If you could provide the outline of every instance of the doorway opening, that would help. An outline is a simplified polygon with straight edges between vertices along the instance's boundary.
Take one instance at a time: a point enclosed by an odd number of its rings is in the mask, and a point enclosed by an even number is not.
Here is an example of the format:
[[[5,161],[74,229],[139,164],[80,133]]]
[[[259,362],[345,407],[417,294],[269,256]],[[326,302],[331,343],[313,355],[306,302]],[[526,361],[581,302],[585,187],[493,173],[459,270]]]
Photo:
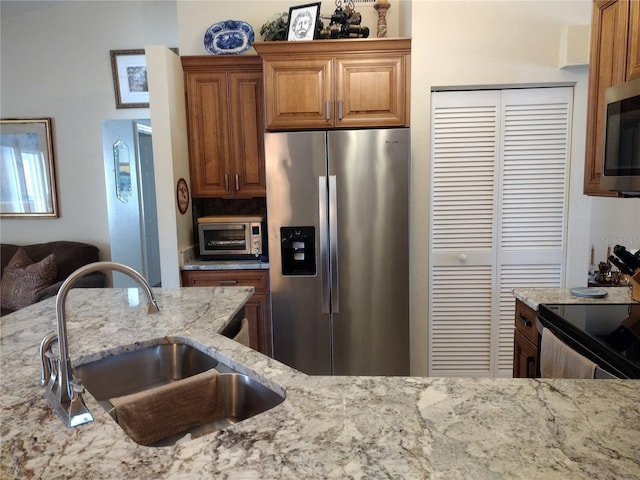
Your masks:
[[[152,130],[149,118],[135,120],[103,120],[103,148],[111,253],[111,260],[128,265],[141,273],[153,287],[161,287],[161,277],[156,196],[152,143]],[[113,276],[113,286],[125,288],[137,286],[133,280],[116,272]]]

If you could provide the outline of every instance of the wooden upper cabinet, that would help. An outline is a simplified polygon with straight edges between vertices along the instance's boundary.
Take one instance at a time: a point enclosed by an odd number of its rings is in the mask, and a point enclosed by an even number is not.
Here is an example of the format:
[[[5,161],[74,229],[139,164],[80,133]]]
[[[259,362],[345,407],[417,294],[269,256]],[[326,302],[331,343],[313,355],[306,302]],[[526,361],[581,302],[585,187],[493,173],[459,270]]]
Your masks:
[[[627,73],[627,80],[634,79],[640,77],[640,1],[636,0],[631,2],[630,11],[629,34],[629,43]]]
[[[263,86],[262,73],[261,69],[250,72],[229,72],[230,88],[231,160],[232,164],[234,197],[260,197],[266,195],[266,184],[264,150],[264,129]]]
[[[218,57],[210,56],[188,56],[182,58],[185,81],[189,143],[191,185],[193,197],[209,197],[240,198],[266,196],[263,137],[264,125],[262,70],[262,61],[256,56]]]
[[[265,96],[266,130],[317,128],[334,128],[396,126],[409,126],[410,39],[351,39],[347,40],[319,40],[307,42],[273,42],[255,43],[254,47],[263,59]]]
[[[584,193],[588,195],[607,196],[618,196],[615,192],[600,189],[600,179],[602,171],[602,156],[604,143],[605,111],[604,93],[608,87],[625,82],[640,75],[640,2],[636,0],[594,0],[592,15],[590,55],[589,84],[587,114],[586,155],[585,164]]]
[[[386,126],[403,126],[408,124],[408,119],[406,103],[407,97],[407,89],[405,85],[405,66],[409,60],[404,54],[386,54],[370,58],[352,58],[348,56],[336,58],[336,81],[337,125],[344,127],[367,125]]]
[[[264,62],[265,105],[266,115],[266,129],[274,129],[290,127],[299,127],[319,128],[330,127],[334,116],[332,98],[332,59],[324,58],[284,59],[280,58]]]

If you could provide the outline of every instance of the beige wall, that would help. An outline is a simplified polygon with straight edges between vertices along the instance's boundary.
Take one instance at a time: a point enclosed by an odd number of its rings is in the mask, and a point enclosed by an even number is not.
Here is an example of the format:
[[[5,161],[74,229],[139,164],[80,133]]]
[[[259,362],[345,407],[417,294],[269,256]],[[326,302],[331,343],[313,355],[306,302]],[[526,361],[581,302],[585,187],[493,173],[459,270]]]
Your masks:
[[[101,251],[102,259],[110,259],[110,253],[101,121],[108,119],[126,119],[149,118],[149,109],[116,109],[109,50],[142,48],[150,43],[178,46],[175,2],[159,1],[73,1],[57,2],[52,7],[34,10],[18,16],[1,18],[0,41],[0,115],[4,118],[53,117],[54,160],[57,172],[60,219],[0,219],[0,238],[2,242],[23,244],[57,240],[74,240],[95,244]]]
[[[433,87],[468,86],[541,85],[555,84],[574,85],[574,106],[570,174],[568,245],[566,280],[567,286],[585,286],[590,246],[602,242],[599,226],[603,216],[607,218],[608,235],[625,238],[640,247],[640,202],[635,199],[619,199],[611,200],[583,196],[582,191],[586,121],[586,112],[588,72],[586,67],[558,68],[561,33],[566,25],[590,25],[591,2],[587,0],[547,1],[542,0],[496,1],[415,0],[412,5],[412,181],[412,272],[411,276],[412,322],[412,373],[425,375],[427,366],[428,300],[428,233],[429,189],[426,183],[429,176],[430,122],[430,92]]]
[[[275,1],[253,0],[218,0],[212,1],[190,0],[179,0],[177,4],[178,26],[180,41],[180,50],[182,55],[197,55],[208,54],[203,43],[203,38],[206,31],[212,24],[229,19],[241,20],[250,24],[255,32],[255,41],[261,41],[260,32],[261,26],[272,19],[278,14],[289,11],[289,7],[309,3],[308,1],[279,0]],[[356,10],[363,16],[361,25],[370,28],[370,37],[376,37],[378,15],[371,4],[356,5]],[[388,36],[399,36],[399,28],[401,9],[397,1],[391,0],[391,6],[387,13]],[[325,0],[321,6],[321,15],[331,15],[336,9],[335,2]],[[251,49],[249,54],[255,54],[255,50]]]

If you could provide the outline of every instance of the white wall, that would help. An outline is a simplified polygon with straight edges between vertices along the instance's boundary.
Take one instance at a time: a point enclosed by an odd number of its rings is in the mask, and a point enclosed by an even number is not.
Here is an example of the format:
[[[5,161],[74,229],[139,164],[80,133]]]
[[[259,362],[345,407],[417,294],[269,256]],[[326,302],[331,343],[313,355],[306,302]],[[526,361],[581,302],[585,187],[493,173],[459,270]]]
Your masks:
[[[102,259],[110,259],[108,223],[102,145],[102,119],[149,118],[149,109],[116,109],[109,50],[126,49],[139,49],[153,43],[177,47],[178,40],[175,3],[166,1],[74,1],[57,3],[51,7],[1,19],[0,115],[4,118],[53,117],[54,154],[57,177],[60,219],[1,219],[0,236],[2,242],[23,244],[54,240],[74,240],[95,244],[101,251]]]
[[[180,275],[180,267],[182,263],[182,252],[192,246],[193,232],[191,202],[185,213],[180,213],[177,206],[176,197],[177,182],[181,177],[190,185],[188,154],[188,141],[186,127],[186,105],[184,101],[184,79],[180,58],[165,46],[146,46],[145,50],[147,61],[151,109],[151,119],[154,135],[153,144],[156,191],[161,193],[157,195],[157,210],[165,213],[159,216],[158,226],[162,284],[166,288],[177,288],[181,286]]]

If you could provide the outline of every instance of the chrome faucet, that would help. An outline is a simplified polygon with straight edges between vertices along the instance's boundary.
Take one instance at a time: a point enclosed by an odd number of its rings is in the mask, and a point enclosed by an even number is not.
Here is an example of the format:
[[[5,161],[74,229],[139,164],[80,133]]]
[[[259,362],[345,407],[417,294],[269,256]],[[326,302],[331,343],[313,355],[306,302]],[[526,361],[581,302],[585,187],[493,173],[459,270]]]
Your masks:
[[[43,338],[40,347],[40,357],[42,370],[40,384],[45,387],[45,397],[67,427],[73,427],[93,421],[93,417],[85,405],[81,395],[84,390],[80,382],[72,377],[72,369],[68,351],[65,312],[65,305],[67,294],[77,280],[90,273],[103,270],[113,270],[127,275],[137,282],[144,291],[148,299],[147,314],[157,313],[159,310],[156,299],[146,279],[134,269],[126,265],[108,261],[88,264],[74,271],[62,284],[56,298],[56,322],[57,332],[51,332]],[[57,337],[59,353],[56,359],[50,349]]]

